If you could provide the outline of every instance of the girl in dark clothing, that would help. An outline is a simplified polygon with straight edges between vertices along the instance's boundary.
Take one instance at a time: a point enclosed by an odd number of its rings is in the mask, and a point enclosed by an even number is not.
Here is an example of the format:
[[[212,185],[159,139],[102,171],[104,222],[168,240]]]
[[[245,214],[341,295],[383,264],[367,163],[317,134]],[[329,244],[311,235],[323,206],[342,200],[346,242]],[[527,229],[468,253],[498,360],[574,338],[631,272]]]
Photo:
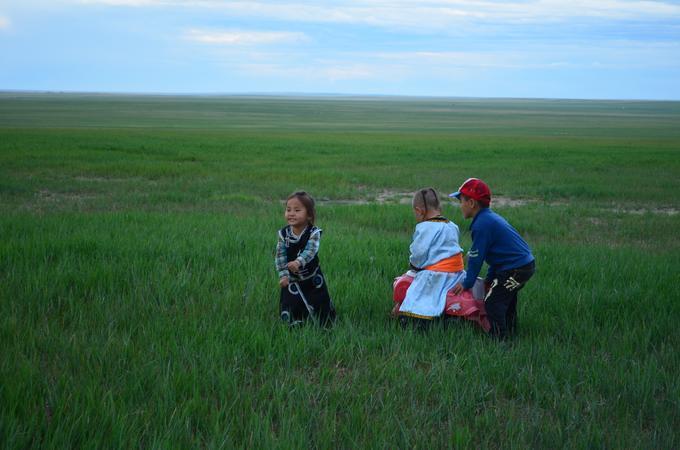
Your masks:
[[[335,319],[336,313],[328,291],[325,277],[320,268],[318,254],[321,230],[314,225],[315,217],[314,199],[305,192],[301,191],[291,194],[287,199],[285,217],[288,225],[279,230],[275,262],[279,277],[279,284],[281,288],[280,303],[280,315],[282,320],[291,325],[302,323],[309,317],[325,326],[330,325]]]

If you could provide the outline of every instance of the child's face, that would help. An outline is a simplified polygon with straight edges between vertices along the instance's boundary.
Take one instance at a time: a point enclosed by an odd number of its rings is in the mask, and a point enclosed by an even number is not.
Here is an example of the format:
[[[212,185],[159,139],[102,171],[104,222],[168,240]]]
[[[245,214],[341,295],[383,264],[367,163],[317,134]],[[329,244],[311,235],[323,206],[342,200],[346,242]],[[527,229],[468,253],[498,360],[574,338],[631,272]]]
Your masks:
[[[422,207],[415,206],[413,209],[414,215],[417,222],[419,223],[423,221],[425,217],[425,211]]]
[[[309,219],[306,208],[298,198],[294,197],[287,201],[285,214],[285,218],[288,224],[295,228],[299,228],[307,225]]]
[[[466,219],[472,218],[474,215],[474,200],[464,196],[460,196],[460,206],[463,217]]]

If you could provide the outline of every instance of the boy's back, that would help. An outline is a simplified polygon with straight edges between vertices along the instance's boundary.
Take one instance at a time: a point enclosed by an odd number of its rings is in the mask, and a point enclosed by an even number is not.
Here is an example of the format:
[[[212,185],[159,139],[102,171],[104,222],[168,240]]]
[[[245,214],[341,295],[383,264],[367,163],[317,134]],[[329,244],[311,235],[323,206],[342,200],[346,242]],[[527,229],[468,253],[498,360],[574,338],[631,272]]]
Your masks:
[[[470,227],[473,241],[472,246],[468,254],[468,274],[464,286],[467,290],[473,286],[483,262],[487,262],[492,272],[508,270],[526,265],[535,259],[528,245],[515,229],[501,216],[488,208],[482,208],[475,217]]]

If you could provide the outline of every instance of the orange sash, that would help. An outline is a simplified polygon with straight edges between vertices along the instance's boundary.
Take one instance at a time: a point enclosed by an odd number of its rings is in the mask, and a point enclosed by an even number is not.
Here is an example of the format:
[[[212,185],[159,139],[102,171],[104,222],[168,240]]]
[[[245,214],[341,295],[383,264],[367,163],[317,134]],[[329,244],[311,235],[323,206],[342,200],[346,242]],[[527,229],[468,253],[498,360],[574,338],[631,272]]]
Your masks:
[[[458,254],[448,258],[443,259],[436,263],[426,267],[423,269],[427,270],[439,272],[449,272],[449,273],[462,271],[464,268],[464,263],[462,253],[458,253]]]

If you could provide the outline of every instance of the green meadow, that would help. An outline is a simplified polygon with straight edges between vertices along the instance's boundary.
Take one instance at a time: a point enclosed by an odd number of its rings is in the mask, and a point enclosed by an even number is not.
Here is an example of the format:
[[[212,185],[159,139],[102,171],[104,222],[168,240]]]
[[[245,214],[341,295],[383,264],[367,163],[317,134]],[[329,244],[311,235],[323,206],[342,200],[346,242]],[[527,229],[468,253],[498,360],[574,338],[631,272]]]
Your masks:
[[[680,294],[680,102],[364,97],[150,96],[0,92],[0,448],[678,448],[680,444]],[[424,333],[402,328],[390,318],[392,280],[408,268],[408,246],[415,225],[407,195],[429,185],[447,195],[471,175],[487,180],[497,201],[491,206],[507,218],[529,242],[537,259],[537,273],[519,296],[519,336],[509,343],[494,343],[470,324],[439,324]],[[283,198],[298,188],[307,190],[318,200],[317,222],[324,232],[319,256],[340,318],[334,329],[287,329],[278,321],[278,283],[273,263],[277,229],[283,226]],[[463,248],[470,247],[469,225],[454,203],[446,203],[443,213],[460,226]]]

